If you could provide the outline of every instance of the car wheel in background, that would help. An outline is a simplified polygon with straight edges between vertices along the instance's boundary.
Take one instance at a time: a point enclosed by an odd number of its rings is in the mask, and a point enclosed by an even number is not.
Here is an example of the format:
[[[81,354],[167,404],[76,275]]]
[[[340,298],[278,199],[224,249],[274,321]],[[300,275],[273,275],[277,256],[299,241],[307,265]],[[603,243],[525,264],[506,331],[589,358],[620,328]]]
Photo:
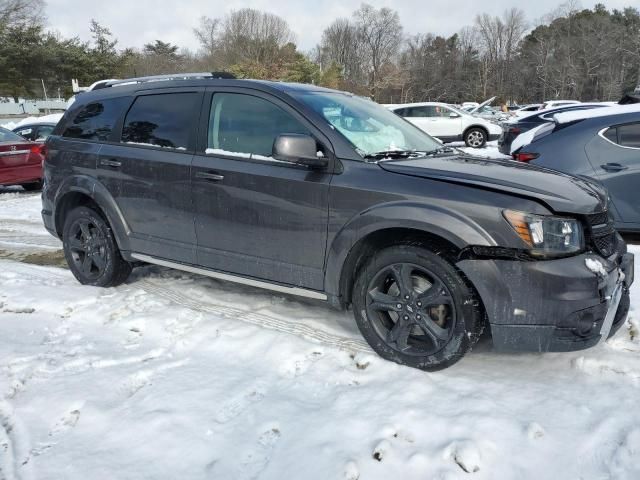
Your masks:
[[[355,319],[362,334],[372,348],[383,358],[402,364],[430,371],[446,368],[460,360],[479,338],[484,324],[484,314],[475,293],[451,264],[441,257],[426,249],[412,245],[396,245],[378,252],[358,274],[353,294],[353,307]]]
[[[470,128],[465,134],[464,140],[467,147],[475,148],[479,148],[484,147],[487,141],[487,134],[483,129],[479,128]]]
[[[132,270],[131,264],[122,258],[110,225],[98,211],[87,207],[77,207],[70,212],[65,220],[63,231],[63,244],[65,257],[70,269],[79,282],[83,284],[105,287],[116,286],[125,282]]]
[[[22,184],[23,189],[27,191],[36,191],[41,190],[43,185],[42,181],[39,181],[30,183],[24,184]]]

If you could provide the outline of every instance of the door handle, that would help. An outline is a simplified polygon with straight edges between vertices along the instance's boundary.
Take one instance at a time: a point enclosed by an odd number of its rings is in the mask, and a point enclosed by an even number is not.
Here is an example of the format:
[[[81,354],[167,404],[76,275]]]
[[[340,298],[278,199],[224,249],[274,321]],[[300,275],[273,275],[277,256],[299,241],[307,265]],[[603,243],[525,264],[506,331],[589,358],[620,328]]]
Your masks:
[[[628,169],[628,167],[618,163],[607,163],[607,164],[600,165],[602,169],[609,172],[617,172],[622,171]]]
[[[195,174],[196,178],[197,178],[209,181],[216,182],[222,181],[225,177],[216,173],[208,172],[198,172]]]
[[[107,159],[101,159],[100,161],[100,165],[103,166],[113,168],[120,168],[122,164],[120,161]]]

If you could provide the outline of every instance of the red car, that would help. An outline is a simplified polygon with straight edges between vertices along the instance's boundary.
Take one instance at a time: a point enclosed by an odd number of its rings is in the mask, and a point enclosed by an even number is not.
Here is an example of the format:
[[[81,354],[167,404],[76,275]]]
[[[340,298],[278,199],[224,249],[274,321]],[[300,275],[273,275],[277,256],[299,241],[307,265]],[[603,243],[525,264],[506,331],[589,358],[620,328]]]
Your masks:
[[[20,185],[26,190],[37,190],[42,187],[44,152],[45,148],[43,144],[29,141],[18,135],[6,129],[0,127],[0,185]]]

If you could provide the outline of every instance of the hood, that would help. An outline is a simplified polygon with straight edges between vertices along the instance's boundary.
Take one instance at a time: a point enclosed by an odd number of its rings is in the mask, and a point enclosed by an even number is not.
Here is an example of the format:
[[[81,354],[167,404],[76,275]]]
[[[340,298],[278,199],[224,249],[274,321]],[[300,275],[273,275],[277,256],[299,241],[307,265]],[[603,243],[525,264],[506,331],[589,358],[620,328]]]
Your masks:
[[[489,105],[494,101],[496,97],[495,96],[481,103],[476,107],[470,110],[469,113],[473,114],[474,113],[478,111],[482,108],[487,105]]]
[[[455,155],[451,156],[429,157],[403,160],[378,162],[380,167],[390,172],[479,187],[508,193],[537,200],[545,204],[552,210],[559,213],[588,214],[601,212],[607,203],[607,195],[605,190],[594,182],[547,169],[509,160],[477,158],[465,155]]]

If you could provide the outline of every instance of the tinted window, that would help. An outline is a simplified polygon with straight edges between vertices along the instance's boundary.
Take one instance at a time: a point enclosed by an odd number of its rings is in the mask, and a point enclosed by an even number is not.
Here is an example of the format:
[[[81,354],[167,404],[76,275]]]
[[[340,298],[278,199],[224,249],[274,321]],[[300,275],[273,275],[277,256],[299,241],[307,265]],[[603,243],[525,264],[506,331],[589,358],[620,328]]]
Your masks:
[[[0,142],[20,142],[24,141],[24,138],[10,131],[0,127]]]
[[[614,143],[618,143],[617,136],[617,128],[613,127],[608,129],[603,133],[603,136],[609,140]]]
[[[174,93],[142,96],[137,98],[127,114],[124,123],[122,134],[122,142],[184,150],[189,147],[189,141],[195,121],[198,117],[200,104],[200,93]]]
[[[209,122],[208,143],[208,153],[214,153],[210,149],[237,153],[270,156],[275,139],[278,135],[287,133],[310,134],[308,130],[297,120],[287,112],[269,101],[253,96],[241,94],[219,93],[213,96]]]
[[[404,116],[413,117],[438,117],[445,116],[449,113],[446,108],[439,106],[422,106],[420,107],[412,107],[408,108],[408,114]]]
[[[640,148],[640,123],[635,123],[633,124],[621,125],[617,127],[618,133],[618,143],[623,146],[629,147]]]
[[[114,127],[122,112],[129,100],[125,97],[120,98],[106,99],[99,102],[94,102],[82,107],[71,122],[67,125],[62,134],[63,137],[104,141],[108,141]]]

